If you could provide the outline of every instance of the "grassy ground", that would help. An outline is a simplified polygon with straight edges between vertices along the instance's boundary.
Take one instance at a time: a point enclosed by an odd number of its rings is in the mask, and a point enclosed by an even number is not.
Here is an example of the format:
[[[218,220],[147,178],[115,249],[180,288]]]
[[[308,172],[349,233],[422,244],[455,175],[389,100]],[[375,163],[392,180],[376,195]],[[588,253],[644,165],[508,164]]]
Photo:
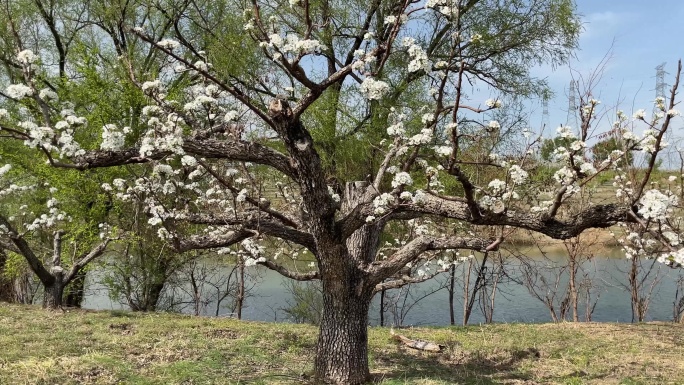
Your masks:
[[[312,368],[312,352],[315,344],[316,328],[304,325],[278,324],[194,317],[166,314],[137,314],[125,312],[91,311],[46,312],[39,308],[0,304],[0,384],[303,384]],[[416,352],[398,345],[390,339],[388,329],[371,327],[369,337],[371,365],[375,383],[388,384],[684,384],[684,326],[669,324],[504,324],[468,327],[403,329],[399,332],[409,337],[430,340],[448,346],[444,353]]]

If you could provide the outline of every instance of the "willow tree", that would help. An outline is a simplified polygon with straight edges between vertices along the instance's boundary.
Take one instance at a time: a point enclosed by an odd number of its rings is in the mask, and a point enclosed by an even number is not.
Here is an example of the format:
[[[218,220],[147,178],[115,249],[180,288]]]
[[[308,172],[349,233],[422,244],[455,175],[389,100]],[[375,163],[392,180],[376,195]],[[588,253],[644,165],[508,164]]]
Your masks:
[[[57,52],[58,64],[40,58],[54,57],[55,50],[33,52],[21,44],[22,31],[15,22],[13,64],[22,76],[4,88],[8,105],[24,105],[0,114],[3,133],[40,151],[53,166],[85,170],[126,166],[136,176],[116,178],[102,185],[103,190],[121,200],[142,202],[150,226],[177,250],[213,249],[222,254],[237,244],[258,263],[296,280],[322,280],[323,310],[314,366],[316,376],[325,382],[356,384],[368,381],[367,330],[369,304],[376,291],[421,279],[402,274],[406,266],[433,262],[446,270],[448,262],[437,258],[443,250],[495,251],[506,236],[506,227],[529,229],[559,239],[568,239],[591,227],[607,227],[622,221],[636,223],[654,234],[653,224],[664,220],[673,200],[665,193],[646,191],[648,177],[613,203],[591,204],[577,215],[567,215],[563,208],[596,174],[611,168],[625,153],[614,152],[597,167],[585,160],[597,100],[584,101],[582,127],[562,127],[557,135],[572,140],[572,145],[555,154],[563,161],[556,173],[557,191],[551,200],[539,202],[529,180],[535,143],[531,137],[513,153],[497,154],[501,123],[487,117],[503,105],[498,97],[481,102],[474,100],[475,89],[489,89],[494,95],[544,95],[547,91],[545,81],[531,77],[527,69],[538,63],[562,64],[576,46],[580,25],[571,0],[365,1],[253,1],[247,5],[224,1],[177,0],[160,3],[139,0],[83,10],[77,23],[94,38],[79,40],[98,71],[111,71],[128,76],[126,83],[138,87],[145,107],[121,109],[113,121],[82,119],[96,101],[65,109],[70,85],[78,85],[83,64]],[[655,160],[674,112],[674,87],[670,106],[662,105],[643,137],[633,134],[627,120],[616,121],[630,150],[643,149]],[[379,254],[380,241],[391,224],[405,220],[421,228],[412,240]],[[279,254],[310,253],[316,262],[310,271],[293,271],[278,262]],[[498,234],[489,239],[460,230],[485,225],[498,226]],[[78,136],[94,127],[102,127],[96,144]],[[49,88],[48,78],[58,72],[65,87]],[[488,181],[474,183],[474,175],[488,175]],[[106,23],[91,16],[104,11]],[[678,253],[662,259],[675,262]],[[49,31],[60,37],[61,27]]]

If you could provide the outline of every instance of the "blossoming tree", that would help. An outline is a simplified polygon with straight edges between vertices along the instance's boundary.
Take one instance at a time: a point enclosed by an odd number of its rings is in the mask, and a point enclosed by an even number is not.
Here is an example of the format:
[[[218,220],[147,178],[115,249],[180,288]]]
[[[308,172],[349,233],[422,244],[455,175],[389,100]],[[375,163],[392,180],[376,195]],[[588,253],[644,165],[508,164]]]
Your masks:
[[[258,263],[295,280],[322,280],[324,307],[316,350],[315,373],[322,380],[343,384],[360,384],[369,378],[367,351],[368,308],[376,291],[421,279],[402,274],[404,267],[434,263],[447,270],[450,262],[437,259],[442,250],[495,250],[505,237],[507,227],[532,230],[562,240],[591,228],[604,228],[622,221],[639,224],[655,235],[675,202],[665,193],[646,190],[649,178],[614,202],[589,205],[578,215],[566,216],[562,207],[596,175],[609,169],[625,153],[615,152],[595,168],[586,149],[597,101],[585,100],[582,127],[564,127],[557,133],[572,142],[570,148],[555,149],[563,165],[555,174],[557,191],[551,200],[539,201],[529,177],[536,140],[527,133],[517,153],[498,155],[501,122],[483,117],[504,106],[498,97],[480,103],[473,99],[474,84],[501,94],[532,95],[546,90],[545,82],[529,76],[528,67],[535,63],[563,63],[576,45],[579,25],[571,0],[496,1],[490,0],[459,0],[340,2],[326,0],[252,1],[246,6],[230,2],[168,1],[163,9],[146,0],[112,5],[108,12],[83,5],[81,17],[54,24],[59,9],[38,8],[56,48],[38,44],[31,52],[18,22],[11,23],[13,81],[3,89],[7,109],[0,110],[0,126],[4,135],[38,150],[53,166],[83,170],[127,166],[137,177],[112,179],[101,188],[123,201],[141,201],[158,236],[173,244],[176,250],[213,249],[220,253],[237,244]],[[79,37],[96,69],[126,76],[121,82],[138,86],[141,94],[114,122],[84,117],[93,102],[69,107],[69,85],[77,85],[86,62],[72,61],[65,42]],[[673,96],[668,107],[663,104],[645,136],[634,135],[625,118],[617,123],[631,149],[642,148],[655,160],[671,118],[675,116]],[[392,223],[410,221],[417,226],[431,218],[439,218],[440,226],[427,226],[410,241],[380,252],[381,237]],[[277,256],[302,251],[316,260],[310,271],[298,271],[281,264]],[[499,226],[498,236],[482,238],[457,224]],[[472,177],[484,170],[492,177],[481,183]],[[96,141],[91,134],[94,126],[102,127]]]
[[[35,181],[35,178],[18,177],[10,174],[11,166],[7,164],[0,169],[0,198],[3,202],[4,208],[0,215],[0,253],[6,255],[12,253],[19,255],[25,259],[30,269],[39,280],[43,290],[43,307],[54,309],[62,307],[66,288],[69,284],[78,279],[86,266],[95,259],[103,255],[113,238],[109,236],[107,226],[103,224],[99,226],[100,237],[95,239],[79,224],[74,224],[70,215],[62,209],[59,201],[51,196],[43,204],[29,204],[32,196],[38,200],[46,194],[53,195],[57,189],[44,181],[34,184],[26,183],[27,179]],[[16,180],[23,180],[22,184],[11,183]],[[64,258],[67,253],[72,254],[72,258]],[[67,230],[73,230],[71,234],[67,234]],[[46,247],[46,243],[51,243],[51,247]],[[7,216],[8,210],[13,215]]]

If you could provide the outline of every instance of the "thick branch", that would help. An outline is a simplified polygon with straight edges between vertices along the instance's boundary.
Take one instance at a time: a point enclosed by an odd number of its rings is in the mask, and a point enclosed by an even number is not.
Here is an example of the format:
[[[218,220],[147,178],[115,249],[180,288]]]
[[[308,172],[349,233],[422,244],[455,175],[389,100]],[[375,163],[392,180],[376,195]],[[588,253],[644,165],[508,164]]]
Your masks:
[[[397,210],[398,212],[411,213],[418,215],[433,215],[465,221],[477,225],[504,225],[531,230],[551,237],[555,239],[568,239],[576,236],[585,230],[591,228],[606,228],[621,222],[635,222],[629,217],[630,207],[616,204],[602,204],[588,207],[567,220],[561,220],[554,218],[547,218],[542,214],[536,214],[526,213],[509,210],[499,214],[495,214],[480,208],[480,217],[474,219],[466,202],[445,199],[426,194],[419,204],[413,203],[402,204]]]
[[[189,214],[186,219],[191,223],[195,224],[218,225],[230,225],[239,226],[251,235],[259,233],[279,238],[296,243],[305,247],[316,255],[316,245],[313,236],[310,234],[265,218],[237,218],[233,216],[227,215],[220,216],[207,214]]]
[[[445,250],[464,249],[484,251],[496,248],[501,240],[491,240],[480,238],[461,237],[445,238],[439,238],[428,236],[419,236],[398,250],[391,256],[387,259],[379,262],[374,262],[367,268],[367,272],[374,283],[374,285],[395,274],[407,264],[419,258],[424,252],[434,250]],[[493,248],[489,247],[494,244]]]
[[[6,219],[4,216],[0,215],[0,225],[6,226],[10,240],[17,248],[20,254],[22,254],[28,263],[31,269],[38,277],[45,286],[49,286],[53,284],[55,279],[53,275],[46,269],[40,259],[35,254],[27,242],[23,239]]]
[[[299,281],[308,281],[313,280],[320,279],[320,275],[317,270],[306,273],[295,272],[287,269],[286,268],[271,261],[267,260],[263,261],[258,261],[257,263],[277,272],[285,277]]]
[[[400,278],[392,279],[392,280],[380,283],[375,286],[374,291],[376,293],[381,291],[400,288],[406,285],[424,282],[433,278],[438,275],[447,271],[441,269],[429,274],[423,274],[425,275],[410,277],[412,276],[405,275]]]
[[[209,139],[203,140],[185,139],[182,147],[187,153],[206,158],[215,158],[256,163],[272,167],[289,176],[293,176],[294,172],[287,157],[281,153],[258,143],[239,141],[220,141]],[[99,168],[147,162],[151,159],[159,159],[169,155],[171,153],[158,151],[147,157],[141,157],[138,147],[115,151],[104,151],[96,150],[87,152],[85,155],[75,158],[73,164],[55,164],[59,166],[76,168],[82,170],[93,168]]]
[[[195,235],[184,239],[176,238],[174,240],[174,249],[178,252],[183,252],[192,250],[220,248],[221,247],[228,247],[253,236],[254,236],[254,232],[246,230],[242,230],[240,231],[231,231],[223,236],[199,235]]]
[[[71,269],[69,273],[64,279],[64,283],[65,285],[72,281],[76,277],[78,272],[88,264],[95,259],[101,256],[106,250],[108,245],[113,239],[107,238],[95,247],[88,253],[82,256],[79,260],[75,262]]]

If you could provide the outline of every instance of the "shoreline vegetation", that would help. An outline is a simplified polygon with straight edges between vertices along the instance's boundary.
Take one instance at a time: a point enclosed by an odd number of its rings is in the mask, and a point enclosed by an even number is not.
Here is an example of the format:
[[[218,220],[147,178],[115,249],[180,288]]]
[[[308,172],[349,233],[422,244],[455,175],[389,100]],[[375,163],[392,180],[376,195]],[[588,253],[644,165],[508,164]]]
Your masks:
[[[538,245],[544,248],[545,251],[552,250],[556,248],[564,248],[563,244],[563,240],[554,239],[542,234],[528,232],[521,230],[517,230],[508,235],[505,241],[507,246],[533,246]],[[614,227],[604,229],[589,229],[584,231],[581,236],[584,239],[589,239],[591,243],[591,250],[599,250],[620,247],[620,245],[617,241],[618,237],[613,236],[611,232],[618,234],[622,233],[621,229]]]
[[[37,306],[23,306],[0,303],[0,383],[9,385],[18,384],[316,384],[311,377],[317,328],[309,325],[240,321],[224,318],[196,317],[178,314],[80,310],[46,311]],[[410,338],[430,341],[446,346],[440,354],[413,350],[393,340],[389,328],[369,327],[369,348],[371,371],[374,384],[626,384],[682,384],[684,380],[684,325],[658,322],[638,324],[595,323],[513,324],[476,325],[464,327],[430,327],[402,329],[402,334]]]

